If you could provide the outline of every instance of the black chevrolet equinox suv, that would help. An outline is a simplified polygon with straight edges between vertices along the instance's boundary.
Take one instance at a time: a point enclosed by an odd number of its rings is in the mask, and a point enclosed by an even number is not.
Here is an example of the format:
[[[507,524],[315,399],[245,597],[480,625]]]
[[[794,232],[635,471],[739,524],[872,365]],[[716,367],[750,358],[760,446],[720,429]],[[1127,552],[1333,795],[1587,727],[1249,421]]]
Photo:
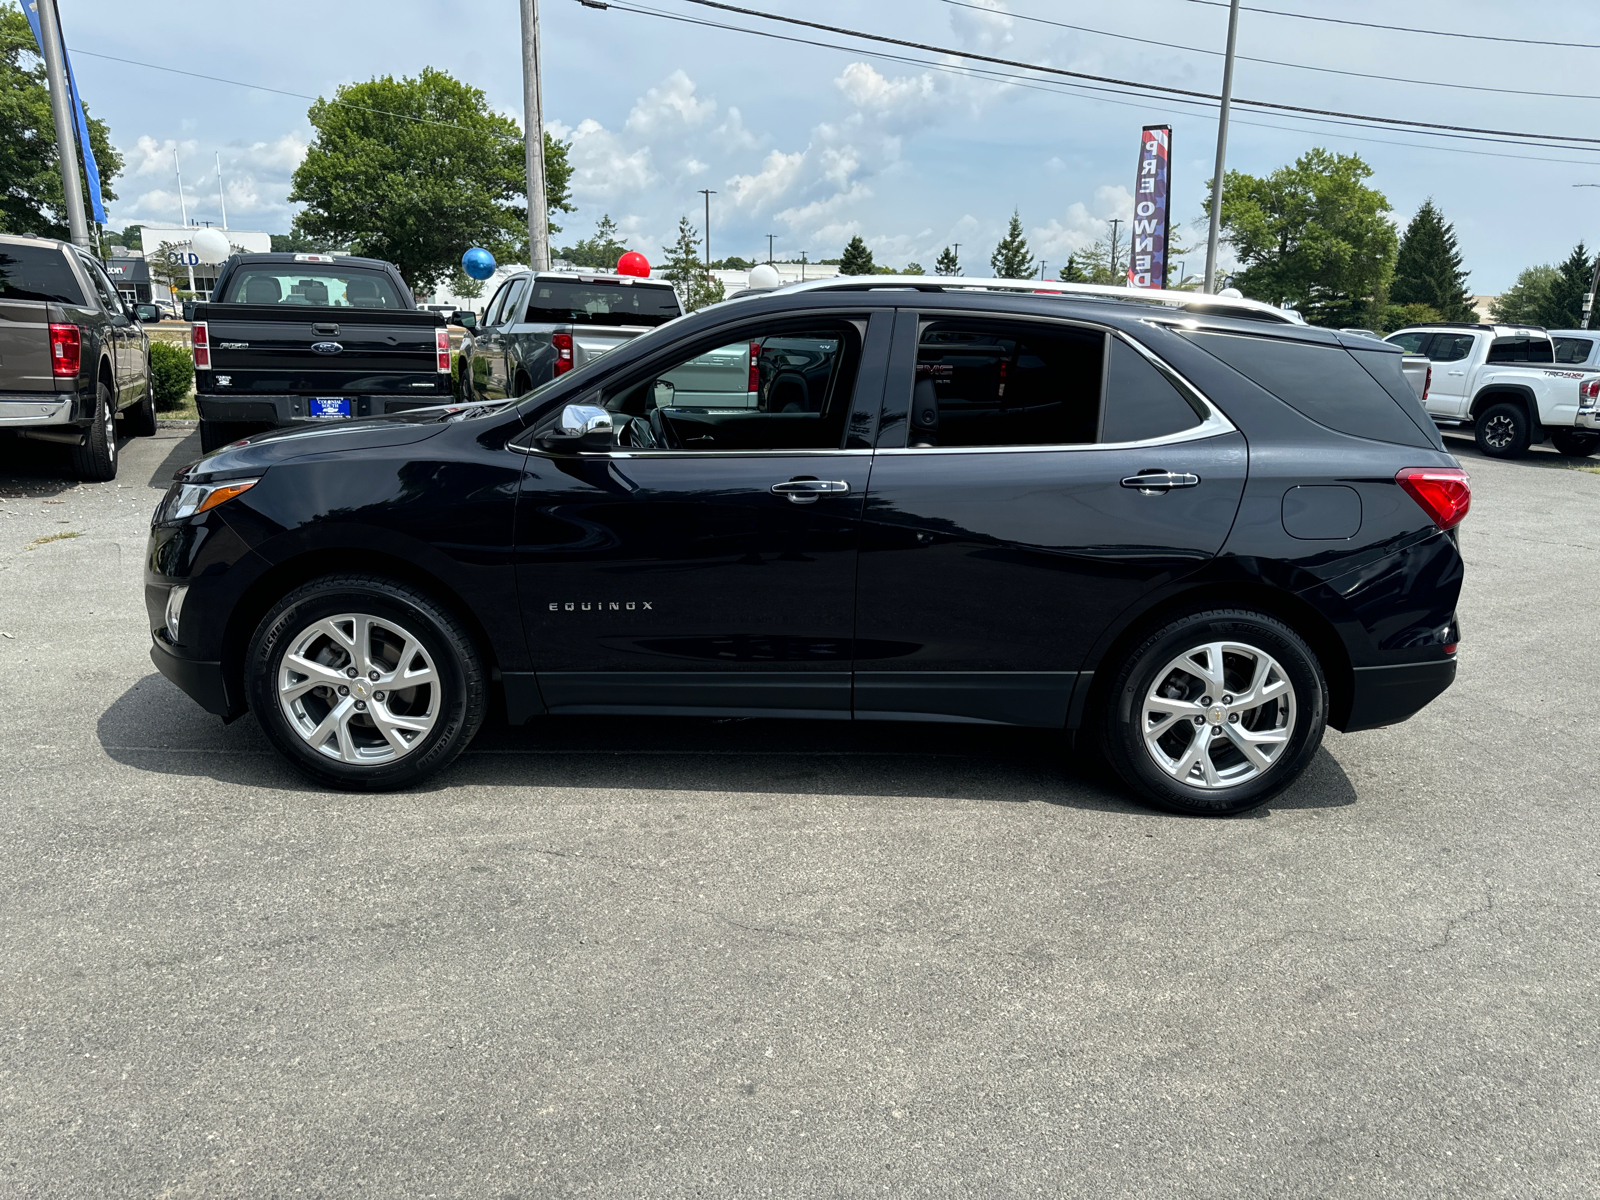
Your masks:
[[[825,280],[734,299],[661,327],[519,398],[268,433],[227,446],[181,471],[154,515],[145,592],[157,666],[205,708],[229,721],[250,709],[279,750],[313,779],[343,789],[390,789],[415,782],[460,754],[496,699],[513,724],[544,714],[661,714],[987,723],[1069,730],[1095,743],[1132,791],[1165,809],[1212,815],[1248,811],[1292,784],[1316,751],[1327,723],[1350,732],[1404,721],[1453,682],[1463,566],[1455,527],[1468,511],[1469,486],[1401,372],[1399,351],[1376,340],[1308,327],[1264,305],[1184,294],[946,279]]]

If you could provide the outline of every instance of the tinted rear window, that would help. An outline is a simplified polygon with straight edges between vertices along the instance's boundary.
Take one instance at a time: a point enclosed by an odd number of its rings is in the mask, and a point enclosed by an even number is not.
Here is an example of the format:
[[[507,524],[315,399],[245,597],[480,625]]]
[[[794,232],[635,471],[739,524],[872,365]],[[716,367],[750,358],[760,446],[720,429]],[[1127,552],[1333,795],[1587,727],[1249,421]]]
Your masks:
[[[1594,344],[1592,340],[1580,338],[1559,338],[1554,338],[1554,362],[1566,364],[1581,364],[1587,361]]]
[[[85,306],[85,297],[60,250],[52,245],[22,246],[12,244],[0,246],[0,299],[51,302]]]
[[[1202,416],[1164,374],[1135,350],[1113,337],[1104,404],[1100,441],[1106,443],[1138,441],[1175,434],[1200,424]]]
[[[225,302],[295,306],[408,310],[409,306],[386,275],[372,271],[319,264],[268,263],[242,266],[229,280]]]
[[[681,313],[674,291],[666,287],[536,280],[524,320],[535,323],[554,323],[657,326],[675,318]]]
[[[1284,339],[1231,334],[1182,331],[1182,335],[1315,422],[1332,429],[1355,436],[1406,445],[1427,446],[1433,443],[1393,396],[1343,348]]]
[[[1499,338],[1492,343],[1487,358],[1488,363],[1551,363],[1555,361],[1552,343],[1548,338]]]

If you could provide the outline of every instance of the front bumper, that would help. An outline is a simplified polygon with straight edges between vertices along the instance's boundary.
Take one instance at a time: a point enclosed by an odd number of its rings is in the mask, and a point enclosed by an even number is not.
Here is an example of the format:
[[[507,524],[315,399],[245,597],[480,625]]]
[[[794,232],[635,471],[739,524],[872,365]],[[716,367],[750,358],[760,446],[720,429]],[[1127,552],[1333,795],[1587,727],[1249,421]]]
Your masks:
[[[16,394],[0,394],[0,428],[20,428],[74,425],[74,401],[72,396],[55,393],[43,393],[38,395]]]
[[[261,394],[237,395],[200,394],[195,397],[200,418],[205,421],[270,425],[276,427],[300,424],[327,425],[347,418],[322,418],[310,416],[310,396]],[[425,393],[378,395],[349,395],[351,414],[349,419],[380,416],[452,403],[450,391]]]
[[[151,659],[158,670],[206,710],[230,721],[244,710],[244,704],[229,697],[224,670],[220,662],[190,660],[177,655],[158,633],[152,637]]]

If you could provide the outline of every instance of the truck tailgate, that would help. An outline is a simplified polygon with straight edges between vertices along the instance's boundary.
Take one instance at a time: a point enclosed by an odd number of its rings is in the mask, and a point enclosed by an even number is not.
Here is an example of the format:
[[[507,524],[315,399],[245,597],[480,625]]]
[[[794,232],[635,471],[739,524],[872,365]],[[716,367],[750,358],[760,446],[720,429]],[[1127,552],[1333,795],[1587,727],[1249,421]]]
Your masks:
[[[648,326],[615,326],[607,327],[584,325],[575,325],[566,328],[573,338],[574,348],[574,366],[578,366],[603,355],[648,331]]]
[[[444,327],[441,317],[426,311],[367,311],[344,308],[287,308],[282,305],[198,305],[194,319],[206,322],[213,374],[230,376],[229,391],[300,394],[420,393],[437,390],[436,332]]]
[[[0,300],[0,392],[54,392],[56,387],[50,355],[50,311],[47,303],[25,300]]]

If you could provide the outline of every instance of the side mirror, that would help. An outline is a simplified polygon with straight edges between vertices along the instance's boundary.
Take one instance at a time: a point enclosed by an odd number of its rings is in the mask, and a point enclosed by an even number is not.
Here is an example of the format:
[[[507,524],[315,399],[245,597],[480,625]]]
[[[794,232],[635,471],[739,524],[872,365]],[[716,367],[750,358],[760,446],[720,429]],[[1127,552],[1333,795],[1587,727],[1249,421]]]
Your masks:
[[[571,451],[582,450],[608,450],[614,446],[614,427],[611,414],[602,407],[586,404],[568,404],[562,410],[556,427],[539,440],[551,448]]]
[[[191,301],[184,301],[182,305],[182,319],[186,321],[192,322],[194,318],[195,302]]]
[[[477,326],[477,317],[475,313],[463,310],[457,310],[450,315],[449,323],[471,330],[475,330]]]
[[[142,303],[134,306],[134,315],[136,320],[140,322],[159,322],[161,318],[161,312],[155,305]]]
[[[654,405],[657,409],[670,408],[675,405],[675,384],[665,379],[657,379],[652,386]]]

